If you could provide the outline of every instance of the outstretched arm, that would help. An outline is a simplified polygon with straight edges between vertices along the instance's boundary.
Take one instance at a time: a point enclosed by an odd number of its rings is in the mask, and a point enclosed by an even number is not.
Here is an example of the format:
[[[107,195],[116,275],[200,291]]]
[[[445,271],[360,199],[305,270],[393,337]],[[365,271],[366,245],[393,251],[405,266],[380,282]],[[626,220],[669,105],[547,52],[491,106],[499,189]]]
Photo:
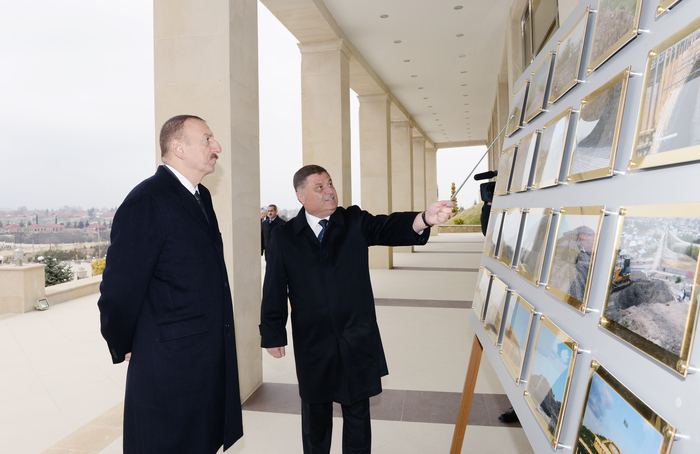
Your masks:
[[[450,219],[451,214],[454,203],[450,201],[438,201],[434,203],[424,212],[419,213],[415,218],[413,224],[413,230],[417,233],[425,229],[433,226],[442,224]]]

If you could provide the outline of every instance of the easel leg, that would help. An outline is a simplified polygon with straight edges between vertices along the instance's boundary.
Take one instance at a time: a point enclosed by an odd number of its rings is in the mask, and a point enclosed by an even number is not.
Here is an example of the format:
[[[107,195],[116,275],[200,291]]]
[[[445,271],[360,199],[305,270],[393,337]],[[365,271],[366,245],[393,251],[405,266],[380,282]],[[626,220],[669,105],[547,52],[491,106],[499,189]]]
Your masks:
[[[460,454],[461,452],[470,410],[472,404],[477,377],[483,350],[483,346],[475,334],[466,377],[457,421],[454,433],[450,454]]]

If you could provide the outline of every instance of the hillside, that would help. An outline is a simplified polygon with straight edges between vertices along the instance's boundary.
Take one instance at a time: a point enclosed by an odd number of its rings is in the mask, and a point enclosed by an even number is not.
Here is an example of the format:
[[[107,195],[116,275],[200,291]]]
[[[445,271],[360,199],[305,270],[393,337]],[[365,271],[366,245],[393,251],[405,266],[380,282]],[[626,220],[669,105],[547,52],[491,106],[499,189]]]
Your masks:
[[[455,216],[446,222],[444,225],[460,225],[457,223],[455,223],[455,219],[464,219],[463,225],[481,225],[480,218],[483,202],[481,202],[473,206],[460,212]]]

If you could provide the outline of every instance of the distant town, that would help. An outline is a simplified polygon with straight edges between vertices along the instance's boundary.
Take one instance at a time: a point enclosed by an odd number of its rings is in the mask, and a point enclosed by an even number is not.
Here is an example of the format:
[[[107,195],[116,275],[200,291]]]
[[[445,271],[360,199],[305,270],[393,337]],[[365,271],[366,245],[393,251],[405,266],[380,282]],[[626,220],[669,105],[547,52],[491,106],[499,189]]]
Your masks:
[[[12,211],[0,211],[0,254],[3,258],[2,263],[11,263],[14,259],[15,250],[22,249],[24,262],[33,262],[42,254],[49,252],[58,253],[61,260],[89,260],[105,256],[109,243],[109,233],[116,208],[91,208],[84,210],[80,207],[65,206],[59,209],[28,210],[25,206]]]

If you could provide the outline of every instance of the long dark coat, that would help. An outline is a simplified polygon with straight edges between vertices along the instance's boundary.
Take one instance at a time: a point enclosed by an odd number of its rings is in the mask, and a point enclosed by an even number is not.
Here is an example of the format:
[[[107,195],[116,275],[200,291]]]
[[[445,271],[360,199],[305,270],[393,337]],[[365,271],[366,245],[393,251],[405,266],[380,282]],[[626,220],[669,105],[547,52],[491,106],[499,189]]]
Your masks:
[[[122,362],[126,353],[132,352],[126,383],[124,423],[124,453],[215,453],[223,443],[226,449],[242,436],[242,424],[232,302],[224,260],[222,240],[208,189],[198,185],[210,223],[194,197],[169,170],[161,165],[154,176],[142,182],[131,191],[115,215],[98,305],[101,313],[101,331],[108,345],[114,363]]]
[[[275,230],[267,250],[267,264],[263,292],[260,331],[264,349],[287,345],[286,323],[288,314],[287,297],[292,307],[291,315],[296,367],[301,399],[309,403],[338,402],[347,406],[381,392],[381,377],[389,374],[377,323],[368,263],[368,247],[374,245],[396,246],[425,244],[430,236],[427,228],[420,236],[413,231],[412,225],[417,213],[395,213],[391,215],[374,216],[356,206],[346,209],[339,207],[331,216],[321,244],[309,226],[303,208],[295,218]]]
[[[287,222],[279,217],[281,216],[276,216],[274,220],[271,222],[267,218],[261,221],[261,255],[267,249],[269,242],[271,238],[272,231],[281,225],[285,224]]]

